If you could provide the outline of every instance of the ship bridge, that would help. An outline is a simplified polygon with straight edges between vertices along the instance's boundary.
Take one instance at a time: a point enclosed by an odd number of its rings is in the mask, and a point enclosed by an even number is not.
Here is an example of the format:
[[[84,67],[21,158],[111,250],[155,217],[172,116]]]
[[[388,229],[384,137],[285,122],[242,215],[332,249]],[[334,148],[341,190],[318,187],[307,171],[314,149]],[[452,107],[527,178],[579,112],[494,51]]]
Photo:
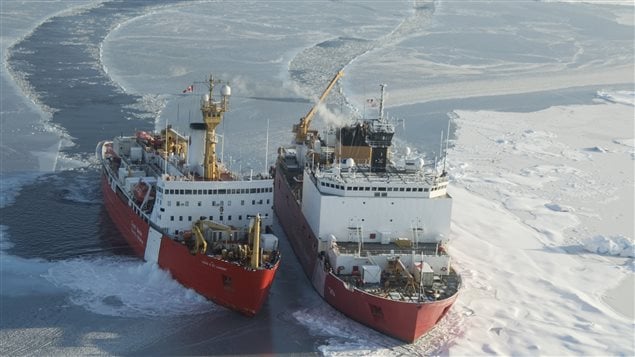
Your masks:
[[[325,195],[371,197],[409,197],[430,198],[441,197],[447,195],[448,178],[446,173],[438,174],[433,170],[425,171],[423,167],[413,170],[406,168],[400,169],[390,165],[385,172],[374,172],[368,167],[353,166],[350,159],[346,164],[323,170],[307,168],[310,179],[320,192]]]

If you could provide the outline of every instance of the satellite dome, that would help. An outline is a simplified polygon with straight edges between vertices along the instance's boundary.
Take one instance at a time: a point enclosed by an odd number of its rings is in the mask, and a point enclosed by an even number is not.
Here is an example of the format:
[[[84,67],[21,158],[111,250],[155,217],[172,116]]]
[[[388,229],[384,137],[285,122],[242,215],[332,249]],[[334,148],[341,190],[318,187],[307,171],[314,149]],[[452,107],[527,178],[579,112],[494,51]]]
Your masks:
[[[224,96],[231,96],[231,87],[229,85],[225,84],[221,87],[221,95]]]

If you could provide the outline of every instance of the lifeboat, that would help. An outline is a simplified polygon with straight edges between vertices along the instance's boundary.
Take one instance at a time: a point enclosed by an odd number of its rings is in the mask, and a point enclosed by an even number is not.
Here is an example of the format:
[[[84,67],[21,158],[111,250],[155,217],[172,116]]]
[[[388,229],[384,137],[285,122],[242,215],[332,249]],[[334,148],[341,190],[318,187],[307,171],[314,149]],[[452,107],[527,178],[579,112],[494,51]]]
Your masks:
[[[134,185],[132,189],[135,201],[139,203],[142,202],[145,198],[149,189],[149,185],[140,179],[138,183]]]

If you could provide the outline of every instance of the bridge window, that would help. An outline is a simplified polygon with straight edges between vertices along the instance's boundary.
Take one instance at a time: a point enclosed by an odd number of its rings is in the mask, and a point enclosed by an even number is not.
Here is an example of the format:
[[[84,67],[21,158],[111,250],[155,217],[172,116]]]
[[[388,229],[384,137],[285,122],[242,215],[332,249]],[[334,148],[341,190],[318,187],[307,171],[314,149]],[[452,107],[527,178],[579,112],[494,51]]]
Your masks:
[[[174,221],[174,216],[170,216],[170,221]]]

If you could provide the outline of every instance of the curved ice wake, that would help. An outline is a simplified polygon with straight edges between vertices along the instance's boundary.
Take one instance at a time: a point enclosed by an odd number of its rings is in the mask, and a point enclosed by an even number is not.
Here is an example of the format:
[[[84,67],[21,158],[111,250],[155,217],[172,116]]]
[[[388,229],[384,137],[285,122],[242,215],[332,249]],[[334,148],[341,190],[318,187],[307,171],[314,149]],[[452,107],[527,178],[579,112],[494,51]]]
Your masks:
[[[375,39],[370,39],[342,36],[321,42],[298,53],[289,64],[289,69],[290,76],[302,90],[312,96],[316,96],[321,93],[325,85],[332,76],[357,59],[375,50],[384,48],[399,43],[426,26],[434,12],[434,2],[417,0],[413,2],[413,12],[390,32]],[[331,92],[326,101],[335,104],[343,104],[354,116],[360,116],[360,103],[353,103],[344,94],[342,90]],[[340,121],[348,121],[350,114],[336,111],[335,116],[340,117]]]
[[[187,289],[171,278],[169,273],[161,269],[155,264],[140,261],[136,259],[121,257],[101,257],[97,258],[80,258],[59,262],[50,267],[43,276],[57,287],[63,287],[70,290],[70,300],[75,304],[79,305],[92,312],[103,315],[133,317],[190,315],[213,311],[219,308],[191,289]]]
[[[38,258],[25,258],[9,254],[14,245],[10,238],[10,227],[0,224],[0,278],[2,282],[1,295],[18,296],[36,294],[61,293],[69,294],[70,301],[94,313],[113,316],[168,316],[197,314],[203,312],[216,311],[218,307],[193,291],[185,288],[173,279],[169,273],[152,264],[133,258],[112,256],[106,257],[90,257],[64,260],[53,262]],[[101,204],[98,187],[93,182],[95,175],[80,174],[84,168],[74,173],[69,171],[65,173],[49,174],[38,172],[7,174],[0,178],[0,210],[12,206],[24,188],[39,182],[52,188],[60,190],[62,199],[82,204]]]

